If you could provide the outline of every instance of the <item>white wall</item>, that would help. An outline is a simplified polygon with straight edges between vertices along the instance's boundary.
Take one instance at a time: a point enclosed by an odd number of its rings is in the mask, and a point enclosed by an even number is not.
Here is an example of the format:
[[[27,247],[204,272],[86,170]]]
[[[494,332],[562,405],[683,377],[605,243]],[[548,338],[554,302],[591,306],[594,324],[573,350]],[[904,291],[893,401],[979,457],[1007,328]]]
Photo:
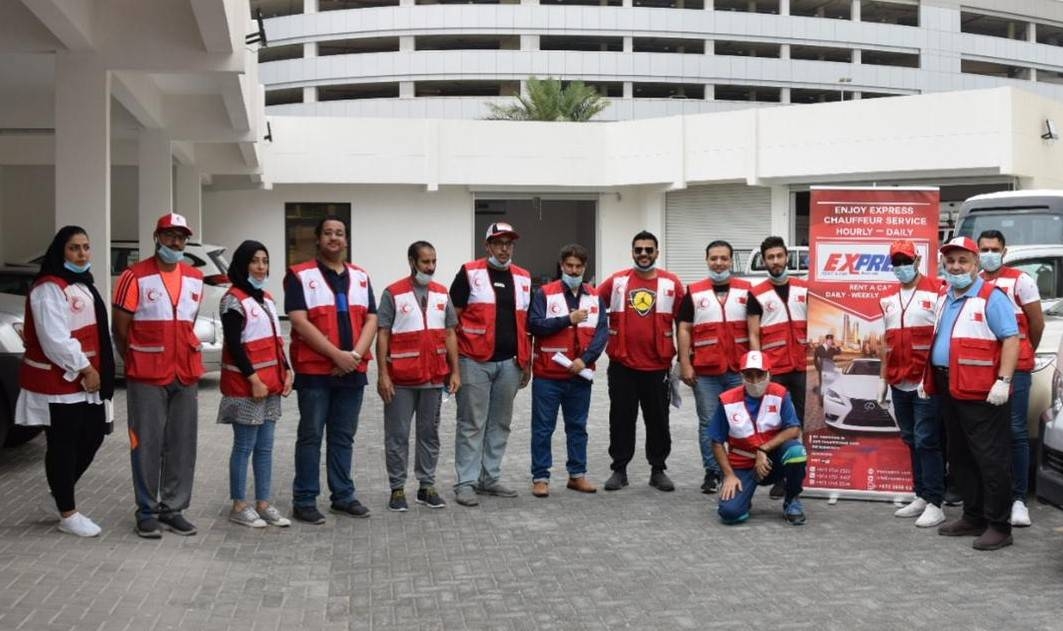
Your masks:
[[[21,262],[42,253],[50,243],[55,231],[55,199],[54,166],[5,166],[0,172],[3,181],[0,185],[0,194],[4,195],[0,206],[4,215],[2,222],[4,260],[8,262]]]

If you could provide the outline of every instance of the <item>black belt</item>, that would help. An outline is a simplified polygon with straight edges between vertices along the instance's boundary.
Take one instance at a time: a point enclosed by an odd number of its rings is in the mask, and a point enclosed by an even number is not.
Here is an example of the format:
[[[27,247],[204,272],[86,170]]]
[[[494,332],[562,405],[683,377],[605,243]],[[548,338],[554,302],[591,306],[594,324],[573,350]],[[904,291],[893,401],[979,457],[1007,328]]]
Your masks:
[[[947,377],[949,373],[949,367],[932,366],[935,373],[942,375]]]

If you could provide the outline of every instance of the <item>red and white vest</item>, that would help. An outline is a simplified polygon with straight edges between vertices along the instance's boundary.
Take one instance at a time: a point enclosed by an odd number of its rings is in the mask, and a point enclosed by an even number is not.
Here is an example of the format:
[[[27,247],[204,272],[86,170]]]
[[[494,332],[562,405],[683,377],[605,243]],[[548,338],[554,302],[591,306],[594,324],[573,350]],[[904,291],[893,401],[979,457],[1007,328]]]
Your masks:
[[[1003,265],[995,279],[986,279],[984,270],[980,274],[983,279],[1001,289],[1007,294],[1013,305],[1019,329],[1020,347],[1016,370],[1020,371],[1029,372],[1033,370],[1035,362],[1035,351],[1029,339],[1029,321],[1015,292],[1016,284],[1019,278],[1025,274],[1020,270]]]
[[[304,295],[308,320],[316,328],[338,349],[341,345],[335,294],[315,259],[290,267],[288,273],[298,279]],[[347,297],[348,311],[353,340],[357,341],[366,320],[369,302],[369,275],[359,267],[350,263],[345,263],[349,278]],[[330,375],[334,366],[332,360],[318,353],[293,330],[291,334],[290,350],[293,367],[296,373],[312,375]],[[360,372],[366,372],[372,354],[367,351],[356,369]]]
[[[270,394],[282,394],[285,374],[284,357],[284,347],[276,305],[271,295],[265,291],[262,305],[241,289],[233,287],[226,291],[240,302],[244,315],[244,323],[240,341],[253,369],[267,387]],[[251,384],[235,364],[227,346],[223,349],[220,389],[225,396],[244,397],[252,396]]]
[[[588,284],[583,284],[583,291],[579,297],[579,309],[586,310],[588,314],[587,319],[574,326],[568,326],[554,334],[542,338],[536,337],[534,341],[533,362],[533,372],[536,378],[563,380],[574,376],[552,359],[555,353],[561,353],[571,360],[578,359],[592,343],[601,315],[599,311],[599,299],[596,290]],[[542,291],[546,300],[546,318],[568,317],[569,311],[565,293],[571,291],[559,280],[543,286]],[[594,369],[594,364],[590,364],[588,368]]]
[[[901,292],[902,288],[899,284],[884,293],[879,299],[884,318],[887,353],[886,364],[886,381],[894,386],[905,381],[916,382],[921,380],[929,357],[937,315],[936,306],[941,285],[940,281],[922,276],[914,288],[907,303],[902,302]]]
[[[486,259],[479,259],[464,265],[470,291],[467,303],[460,316],[457,334],[460,354],[480,362],[489,361],[495,352],[496,304],[495,290],[490,279]],[[511,263],[509,268],[514,282],[517,347],[517,361],[523,367],[528,367],[531,359],[531,345],[527,332],[527,315],[531,294],[531,279],[528,271]]]
[[[29,296],[27,296],[23,331],[25,351],[19,373],[19,384],[22,389],[41,394],[52,395],[75,394],[83,391],[80,378],[72,382],[64,379],[65,370],[51,362],[44,353],[37,335]],[[50,282],[56,284],[66,296],[68,306],[65,325],[69,327],[71,336],[80,343],[82,351],[95,369],[99,370],[99,337],[92,294],[81,287],[56,276],[45,276],[33,284],[34,289],[43,283]]]
[[[728,372],[738,372],[740,357],[750,349],[746,315],[751,285],[748,281],[735,278],[730,280],[728,292],[722,301],[717,298],[712,281],[707,279],[690,285],[688,291],[691,297],[694,311],[692,338],[692,362],[697,375],[718,376]]]
[[[665,269],[657,269],[657,283],[654,319],[654,334],[658,359],[662,362],[670,362],[676,353],[674,342],[674,315],[675,299],[681,284],[677,276]],[[627,308],[627,288],[630,280],[637,273],[632,269],[615,273],[612,277],[612,289],[609,301],[609,341],[607,347],[607,354],[611,359],[622,362],[629,361],[627,346],[627,317],[634,317]]]
[[[804,372],[807,368],[807,282],[793,277],[789,282],[788,300],[783,303],[769,278],[753,287],[752,292],[757,298],[762,308],[760,323],[760,349],[767,357],[770,363],[772,375],[777,375],[793,372]]]
[[[387,287],[395,302],[395,315],[390,331],[389,347],[387,360],[389,376],[396,385],[412,386],[426,384],[441,384],[451,370],[447,360],[446,339],[446,309],[450,299],[445,286],[431,281],[427,288],[427,300],[423,311],[417,299],[411,279],[406,277]]]
[[[757,448],[768,442],[782,430],[782,407],[787,391],[784,386],[771,382],[762,398],[756,419],[752,418],[745,403],[745,389],[743,385],[723,392],[720,396],[720,401],[728,422],[728,445],[730,449],[728,459],[734,469],[747,469],[755,466],[755,459],[735,452],[736,448],[747,453],[755,454]]]
[[[996,287],[987,281],[976,296],[966,298],[956,319],[952,331],[947,333],[951,336],[949,358],[949,386],[951,397],[961,400],[985,400],[999,373],[1002,345],[990,328],[987,319],[987,301]],[[927,369],[923,387],[928,393],[935,394],[933,371]],[[947,288],[943,288],[935,310],[940,314],[947,301]],[[943,332],[935,328],[934,337]]]
[[[175,379],[186,385],[196,382],[204,371],[201,353],[201,344],[194,330],[194,325],[202,299],[203,281],[202,273],[183,262],[176,265],[181,275],[181,285],[178,301],[174,304],[158,268],[157,257],[153,256],[130,267],[138,285],[138,303],[129,328],[127,351],[125,355],[125,373],[127,378],[156,385],[167,385]]]

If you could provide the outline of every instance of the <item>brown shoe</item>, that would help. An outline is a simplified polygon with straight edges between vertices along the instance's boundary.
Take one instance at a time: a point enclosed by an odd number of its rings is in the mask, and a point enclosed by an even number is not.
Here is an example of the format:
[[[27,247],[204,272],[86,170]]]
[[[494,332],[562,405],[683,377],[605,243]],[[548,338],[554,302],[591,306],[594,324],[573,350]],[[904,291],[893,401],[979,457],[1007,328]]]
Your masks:
[[[972,547],[977,550],[988,551],[996,550],[1013,544],[1013,540],[1010,533],[1005,533],[990,527],[972,543]]]
[[[944,536],[981,536],[987,529],[985,525],[979,525],[972,522],[963,517],[959,519],[955,520],[946,523],[938,528],[938,534]]]
[[[549,483],[545,481],[537,481],[533,482],[532,489],[532,495],[536,497],[545,497],[549,496]]]
[[[598,488],[589,482],[586,477],[578,477],[576,478],[569,478],[567,484],[567,489],[575,490],[584,493],[596,493]]]

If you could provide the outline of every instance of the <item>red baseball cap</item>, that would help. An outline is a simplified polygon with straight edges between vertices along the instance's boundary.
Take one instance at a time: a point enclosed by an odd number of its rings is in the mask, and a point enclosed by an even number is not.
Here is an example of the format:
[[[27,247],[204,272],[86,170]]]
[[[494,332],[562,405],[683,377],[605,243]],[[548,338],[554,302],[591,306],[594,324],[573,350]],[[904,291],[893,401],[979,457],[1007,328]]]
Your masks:
[[[970,237],[954,237],[940,247],[939,252],[944,254],[951,250],[960,249],[968,251],[976,255],[980,254],[978,248],[975,242]]]
[[[185,217],[176,213],[169,213],[160,217],[157,221],[155,231],[158,232],[163,230],[172,229],[181,230],[188,236],[193,235],[192,231],[189,227]]]
[[[752,350],[744,354],[740,360],[740,370],[759,370],[767,372],[770,371],[770,364],[761,351]]]
[[[906,240],[898,240],[891,243],[889,254],[891,258],[899,254],[906,256],[914,260],[918,254],[914,244],[910,241]]]
[[[502,237],[507,236],[514,240],[519,239],[519,235],[509,223],[499,222],[491,224],[486,231],[485,240],[489,240]]]

